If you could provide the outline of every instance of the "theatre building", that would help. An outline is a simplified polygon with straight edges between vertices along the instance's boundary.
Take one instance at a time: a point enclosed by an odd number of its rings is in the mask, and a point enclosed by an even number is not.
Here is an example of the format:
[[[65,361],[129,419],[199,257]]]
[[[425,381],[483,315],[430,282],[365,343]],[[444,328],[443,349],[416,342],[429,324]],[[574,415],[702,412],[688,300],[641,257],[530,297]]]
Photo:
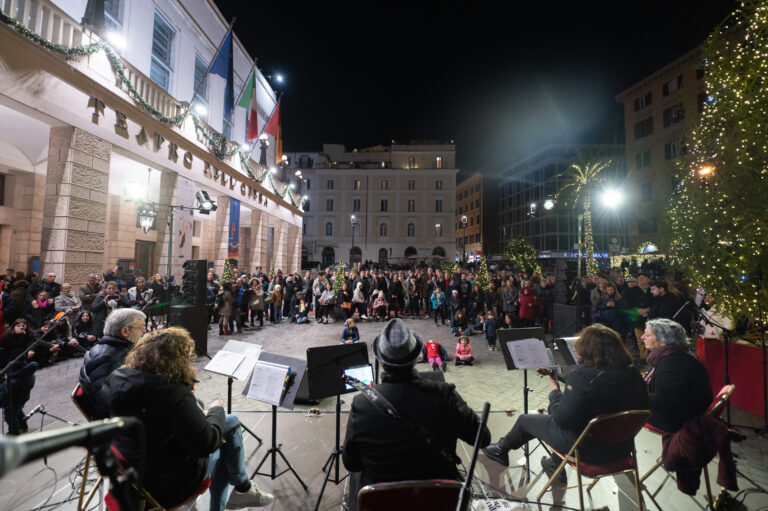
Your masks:
[[[302,212],[300,200],[267,169],[280,145],[271,134],[253,153],[245,146],[249,112],[253,110],[262,129],[277,106],[277,95],[237,38],[237,25],[231,38],[232,72],[206,72],[219,52],[229,62],[226,42],[229,24],[211,1],[110,0],[105,3],[104,27],[82,24],[87,1],[8,0],[0,3],[5,18],[0,21],[0,269],[55,271],[59,282],[84,283],[87,274],[120,264],[146,274],[173,272],[178,280],[184,260],[208,259],[220,275],[225,259],[234,259],[238,268],[266,267],[291,271],[300,269]],[[199,208],[198,192],[206,192],[218,207],[207,214],[189,208]],[[234,91],[234,114],[226,115],[227,75]]]

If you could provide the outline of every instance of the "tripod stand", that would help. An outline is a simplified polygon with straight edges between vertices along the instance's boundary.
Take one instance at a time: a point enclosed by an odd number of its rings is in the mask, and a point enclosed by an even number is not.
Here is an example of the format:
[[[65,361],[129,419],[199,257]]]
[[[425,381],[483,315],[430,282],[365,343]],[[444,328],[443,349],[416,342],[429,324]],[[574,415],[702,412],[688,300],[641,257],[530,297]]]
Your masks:
[[[227,414],[232,414],[232,391],[233,377],[228,375],[228,383],[227,406]],[[248,427],[241,423],[242,429],[247,432],[259,442],[260,445],[264,441],[257,435],[251,431]]]
[[[251,475],[251,480],[257,475],[264,475],[269,476],[273,480],[286,472],[291,471],[306,491],[308,488],[282,452],[281,449],[282,444],[277,444],[276,440],[277,428],[277,406],[272,404],[272,444],[254,471]],[[280,473],[276,473],[276,458],[278,453],[281,457],[288,467]],[[260,468],[271,454],[271,472],[267,473],[259,472]]]
[[[340,420],[341,406],[342,402],[339,394],[337,394],[336,409],[336,429],[335,446],[326,462],[322,467],[322,471],[326,472],[315,507],[315,511],[318,511],[326,485],[330,481],[337,485],[346,478],[349,474],[339,477],[339,459],[342,453],[342,448],[340,445]],[[334,470],[334,478],[330,480],[331,471],[332,467]]]

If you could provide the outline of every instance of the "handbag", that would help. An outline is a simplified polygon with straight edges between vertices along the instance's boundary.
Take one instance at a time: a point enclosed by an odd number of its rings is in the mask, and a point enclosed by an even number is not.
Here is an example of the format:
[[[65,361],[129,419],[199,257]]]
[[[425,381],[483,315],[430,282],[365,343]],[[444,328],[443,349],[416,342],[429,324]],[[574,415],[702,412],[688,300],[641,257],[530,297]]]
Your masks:
[[[341,308],[346,309],[351,309],[351,302],[344,302],[341,304]]]

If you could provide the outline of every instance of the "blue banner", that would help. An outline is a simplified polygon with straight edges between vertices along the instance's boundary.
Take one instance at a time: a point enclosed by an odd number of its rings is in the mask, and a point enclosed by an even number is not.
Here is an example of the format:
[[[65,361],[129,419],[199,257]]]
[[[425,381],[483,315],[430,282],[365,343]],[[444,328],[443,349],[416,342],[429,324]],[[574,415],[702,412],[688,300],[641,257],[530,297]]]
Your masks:
[[[228,249],[228,258],[235,258],[238,256],[239,248],[239,235],[240,213],[240,201],[230,197],[230,209],[229,213],[230,219],[229,226]]]

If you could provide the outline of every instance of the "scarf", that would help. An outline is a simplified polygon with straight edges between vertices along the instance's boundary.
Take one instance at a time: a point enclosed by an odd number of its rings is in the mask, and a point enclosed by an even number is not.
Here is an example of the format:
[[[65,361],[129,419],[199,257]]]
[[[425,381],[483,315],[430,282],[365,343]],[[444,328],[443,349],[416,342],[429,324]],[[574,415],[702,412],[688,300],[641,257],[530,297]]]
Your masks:
[[[48,300],[47,299],[41,302],[38,298],[37,301],[36,299],[39,308],[44,308],[47,306],[48,302]]]
[[[663,345],[653,349],[647,358],[648,363],[651,367],[655,367],[660,360],[665,357],[675,353],[687,353],[689,348],[685,345]]]

